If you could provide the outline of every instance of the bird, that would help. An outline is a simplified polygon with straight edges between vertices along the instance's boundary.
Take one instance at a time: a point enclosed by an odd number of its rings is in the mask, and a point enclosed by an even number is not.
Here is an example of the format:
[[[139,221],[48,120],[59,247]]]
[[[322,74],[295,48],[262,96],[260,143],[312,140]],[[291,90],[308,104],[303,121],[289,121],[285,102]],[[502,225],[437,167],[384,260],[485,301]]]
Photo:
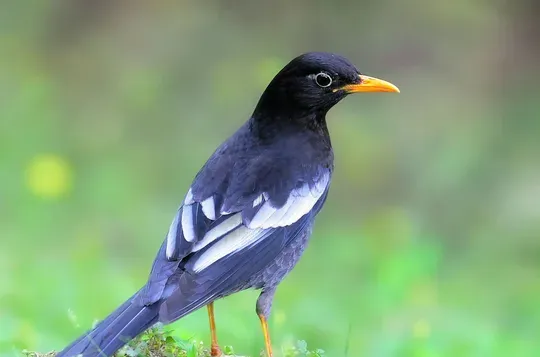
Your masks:
[[[326,119],[327,111],[351,93],[382,92],[399,93],[399,89],[390,82],[363,74],[346,58],[338,54],[325,52],[306,52],[293,59],[276,74],[261,95],[252,114],[239,129],[218,147],[196,175],[176,213],[151,268],[147,283],[137,292],[107,317],[60,352],[57,357],[74,357],[111,356],[128,342],[159,322],[165,324],[176,321],[196,310],[206,307],[210,326],[212,356],[222,355],[218,342],[214,313],[214,301],[247,289],[261,290],[254,308],[259,318],[267,357],[273,356],[270,334],[267,323],[277,287],[300,259],[310,239],[315,219],[327,199],[334,168],[334,155]]]

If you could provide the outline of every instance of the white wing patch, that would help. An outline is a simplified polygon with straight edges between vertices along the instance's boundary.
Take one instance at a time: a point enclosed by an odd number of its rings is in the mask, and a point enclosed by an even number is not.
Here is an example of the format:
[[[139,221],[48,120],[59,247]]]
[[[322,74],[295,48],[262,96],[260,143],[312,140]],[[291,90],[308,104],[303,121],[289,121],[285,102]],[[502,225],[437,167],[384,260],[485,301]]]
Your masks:
[[[194,223],[193,212],[193,205],[184,205],[183,207],[181,220],[184,237],[188,242],[192,242],[196,239]]]
[[[189,205],[194,203],[193,194],[192,195],[192,190],[191,187],[186,195],[184,202],[185,205]]]
[[[193,253],[202,249],[212,242],[228,233],[242,224],[242,218],[241,213],[238,213],[225,220],[207,232],[201,241],[197,242],[192,249]]]
[[[253,201],[252,207],[256,207],[258,205],[262,203],[265,198],[265,194],[264,193],[260,195]]]
[[[273,214],[277,212],[278,210],[271,205],[269,201],[266,201],[257,212],[249,224],[248,227],[253,229],[258,228],[262,228],[263,225],[271,218]]]
[[[213,196],[210,196],[210,197],[201,202],[203,212],[208,219],[214,220],[216,219],[215,210],[215,204]]]
[[[169,228],[168,235],[167,233],[167,238],[166,255],[169,260],[173,255],[176,248],[176,241],[177,231],[179,220],[179,212],[177,212]]]
[[[260,240],[265,238],[272,230],[256,229],[250,229],[244,226],[240,227],[216,242],[196,260],[193,266],[193,272],[200,272],[222,258],[230,254],[246,248]]]
[[[281,227],[293,224],[310,211],[323,194],[328,184],[330,177],[330,173],[326,172],[310,187],[309,183],[305,183],[300,187],[293,190],[285,203],[282,207],[274,207],[269,200],[265,201],[249,223],[248,228],[254,229],[259,228],[263,229]],[[255,201],[260,200],[259,196]],[[265,194],[263,199],[267,199]]]

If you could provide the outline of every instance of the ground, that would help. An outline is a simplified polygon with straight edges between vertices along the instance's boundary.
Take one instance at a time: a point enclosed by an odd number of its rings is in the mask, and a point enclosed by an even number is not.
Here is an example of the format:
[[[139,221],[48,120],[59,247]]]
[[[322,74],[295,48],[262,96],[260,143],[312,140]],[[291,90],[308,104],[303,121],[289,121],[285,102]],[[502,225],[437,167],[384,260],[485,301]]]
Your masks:
[[[209,347],[196,341],[184,341],[172,336],[169,330],[160,326],[149,330],[138,338],[132,341],[115,355],[115,357],[210,357]],[[296,346],[277,354],[278,356],[289,357],[324,357],[324,351],[320,350],[311,351],[307,349],[307,345],[305,341],[298,341]],[[27,351],[22,351],[26,357],[53,357],[57,354],[54,352],[42,353]],[[226,356],[243,357],[248,357],[246,356],[237,355],[231,346],[224,346],[223,351]],[[261,351],[261,356],[265,355]]]

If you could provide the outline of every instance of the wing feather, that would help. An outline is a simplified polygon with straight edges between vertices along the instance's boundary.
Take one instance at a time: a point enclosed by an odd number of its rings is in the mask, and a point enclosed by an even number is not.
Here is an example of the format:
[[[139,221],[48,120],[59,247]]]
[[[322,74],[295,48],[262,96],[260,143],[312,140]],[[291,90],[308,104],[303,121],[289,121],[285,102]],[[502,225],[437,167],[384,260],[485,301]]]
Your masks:
[[[189,294],[188,290],[192,288],[193,298],[199,295],[201,302],[205,299],[201,290],[191,285],[206,279],[224,279],[223,275],[216,272],[217,266],[230,272],[240,268],[246,274],[254,269],[260,264],[276,255],[286,242],[297,234],[299,229],[311,222],[312,215],[316,214],[324,202],[331,178],[331,169],[320,167],[316,174],[297,181],[295,185],[278,185],[281,189],[274,188],[264,191],[262,186],[251,187],[250,182],[245,184],[255,191],[233,192],[225,183],[217,181],[214,192],[209,193],[207,186],[194,183],[186,195],[183,204],[178,210],[172,221],[164,243],[153,266],[148,283],[142,291],[141,301],[148,303],[167,298],[169,294]],[[246,267],[239,257],[249,255],[246,251],[255,253],[268,248],[272,252],[266,257],[258,256],[261,261]],[[189,283],[189,289],[175,281],[184,277],[174,277],[174,274],[183,271],[190,271],[190,275],[197,277],[196,281]],[[203,187],[206,193],[204,195],[197,191],[197,187]],[[175,287],[164,288],[168,284],[176,284]],[[178,310],[170,316],[180,316]],[[230,212],[222,212],[227,206]],[[268,240],[277,240],[269,244]]]
[[[215,261],[200,271],[196,270],[200,263],[200,259],[207,251],[198,253],[191,258],[184,268],[190,273],[180,276],[179,288],[169,297],[163,303],[160,310],[160,322],[167,323],[174,321],[218,298],[223,297],[236,291],[256,273],[265,267],[291,242],[303,234],[308,234],[311,228],[312,218],[320,207],[316,207],[314,211],[308,215],[303,216],[300,220],[291,226],[264,230],[260,229],[252,230],[258,232],[255,242],[224,257]],[[317,206],[321,206],[325,196],[324,195]]]

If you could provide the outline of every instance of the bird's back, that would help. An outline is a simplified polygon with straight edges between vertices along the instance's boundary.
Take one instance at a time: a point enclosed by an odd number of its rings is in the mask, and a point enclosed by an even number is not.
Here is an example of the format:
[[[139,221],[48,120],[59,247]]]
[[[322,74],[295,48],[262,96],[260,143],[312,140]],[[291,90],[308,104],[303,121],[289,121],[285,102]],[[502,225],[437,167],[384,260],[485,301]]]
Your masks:
[[[304,183],[312,184],[318,180],[323,173],[333,173],[333,152],[325,123],[321,123],[321,127],[316,130],[308,130],[291,126],[279,129],[279,135],[259,135],[252,121],[248,121],[232,136],[218,148],[199,172],[194,180],[191,188],[195,199],[203,199],[219,191],[226,199],[222,204],[222,211],[233,211],[243,208],[246,202],[252,202],[260,192],[266,192],[277,206],[281,206],[286,200],[290,192],[298,185]]]

